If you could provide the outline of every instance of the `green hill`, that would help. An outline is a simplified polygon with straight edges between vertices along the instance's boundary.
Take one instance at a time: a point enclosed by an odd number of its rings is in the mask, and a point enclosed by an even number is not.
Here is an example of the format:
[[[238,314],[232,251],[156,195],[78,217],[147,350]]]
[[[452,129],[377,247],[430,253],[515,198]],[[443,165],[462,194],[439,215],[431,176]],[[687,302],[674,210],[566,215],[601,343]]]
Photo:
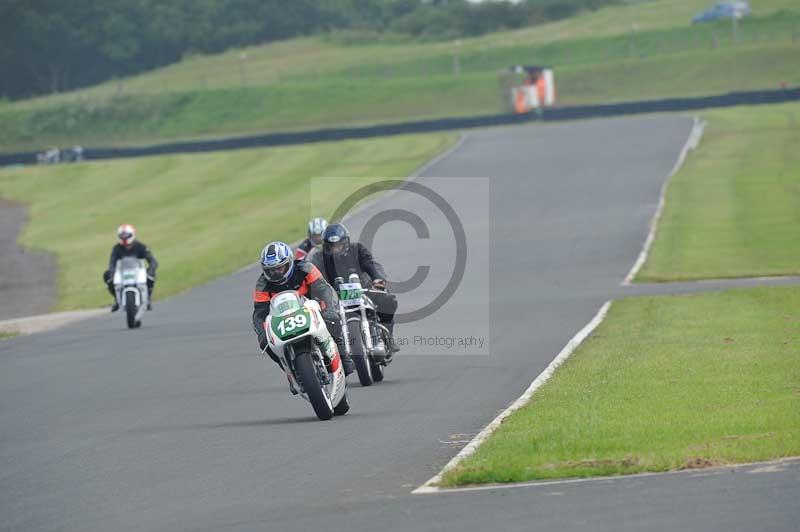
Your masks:
[[[763,0],[753,3],[754,15],[741,21],[735,36],[730,21],[691,26],[690,16],[711,4],[707,0],[659,0],[605,8],[554,23],[452,42],[376,41],[371,36],[351,33],[292,40],[210,56],[194,56],[169,67],[76,92],[0,105],[0,151],[38,149],[51,144],[122,145],[326,126],[366,124],[423,118],[503,112],[504,102],[498,86],[498,72],[512,64],[548,64],[555,69],[559,105],[566,105],[709,94],[731,91],[778,87],[781,83],[800,84],[800,10],[793,0]]]

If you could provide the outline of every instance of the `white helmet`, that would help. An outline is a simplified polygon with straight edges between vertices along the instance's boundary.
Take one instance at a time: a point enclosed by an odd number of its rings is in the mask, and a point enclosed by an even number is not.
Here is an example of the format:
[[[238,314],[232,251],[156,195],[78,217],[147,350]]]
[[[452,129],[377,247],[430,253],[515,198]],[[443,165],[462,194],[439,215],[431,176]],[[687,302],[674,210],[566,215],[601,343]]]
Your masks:
[[[128,224],[121,224],[117,230],[117,234],[118,242],[122,245],[127,247],[133,244],[135,240],[136,236],[136,230],[132,225]]]
[[[314,246],[318,246],[322,244],[322,236],[328,224],[326,219],[319,217],[317,217],[310,220],[308,224],[308,236]]]

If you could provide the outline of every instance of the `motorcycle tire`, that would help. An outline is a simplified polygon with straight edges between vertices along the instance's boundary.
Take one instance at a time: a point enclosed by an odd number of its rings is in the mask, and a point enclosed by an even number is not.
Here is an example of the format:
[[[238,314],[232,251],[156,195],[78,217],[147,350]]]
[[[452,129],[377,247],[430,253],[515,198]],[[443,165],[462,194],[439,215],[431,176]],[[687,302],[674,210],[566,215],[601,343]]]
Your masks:
[[[376,362],[370,357],[369,362],[371,367],[371,371],[372,377],[374,382],[378,383],[383,381],[384,377],[384,366]]]
[[[347,395],[345,394],[337,405],[333,410],[334,416],[340,416],[345,414],[349,411],[350,407]]]
[[[125,296],[125,303],[126,319],[128,328],[131,329],[137,328],[136,314],[138,310],[136,306],[135,298],[129,294]]]
[[[297,354],[294,361],[296,373],[313,408],[315,413],[320,420],[328,420],[332,418],[334,414],[334,410],[331,401],[319,380],[315,365],[309,352],[305,352]]]
[[[373,382],[373,378],[370,364],[365,352],[363,342],[360,322],[356,320],[352,320],[347,323],[349,338],[351,345],[351,357],[354,363],[361,385],[365,387],[370,386]]]

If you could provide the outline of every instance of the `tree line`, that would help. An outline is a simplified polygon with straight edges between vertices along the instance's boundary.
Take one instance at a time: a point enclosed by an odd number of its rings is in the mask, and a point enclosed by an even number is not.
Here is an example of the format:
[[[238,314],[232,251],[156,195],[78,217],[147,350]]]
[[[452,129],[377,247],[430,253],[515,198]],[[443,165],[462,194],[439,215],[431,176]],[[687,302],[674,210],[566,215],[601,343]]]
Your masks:
[[[213,53],[232,48],[301,36],[338,31],[359,31],[368,34],[402,34],[425,39],[449,39],[474,36],[502,29],[511,29],[567,17],[583,9],[593,9],[618,0],[527,0],[517,3],[502,1],[469,2],[464,0],[46,0],[0,0],[0,98],[15,99],[70,90],[149,70],[178,61],[186,53]]]

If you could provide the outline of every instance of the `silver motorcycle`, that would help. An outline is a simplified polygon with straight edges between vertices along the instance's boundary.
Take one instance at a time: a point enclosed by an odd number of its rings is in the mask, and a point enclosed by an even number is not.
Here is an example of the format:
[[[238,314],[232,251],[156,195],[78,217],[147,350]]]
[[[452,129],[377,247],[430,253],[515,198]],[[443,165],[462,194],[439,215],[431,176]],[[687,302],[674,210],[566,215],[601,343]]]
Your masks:
[[[369,386],[374,382],[383,382],[386,366],[392,361],[389,349],[391,336],[387,328],[379,322],[375,305],[368,296],[371,290],[363,288],[358,274],[351,274],[346,284],[342,278],[338,277],[333,281],[339,296],[339,311],[342,324],[347,324],[342,327],[346,348],[349,352],[356,368],[361,386]]]
[[[137,328],[141,326],[141,318],[148,304],[149,294],[147,283],[147,270],[143,260],[133,257],[122,257],[116,264],[113,281],[117,303],[125,312],[128,328]]]

